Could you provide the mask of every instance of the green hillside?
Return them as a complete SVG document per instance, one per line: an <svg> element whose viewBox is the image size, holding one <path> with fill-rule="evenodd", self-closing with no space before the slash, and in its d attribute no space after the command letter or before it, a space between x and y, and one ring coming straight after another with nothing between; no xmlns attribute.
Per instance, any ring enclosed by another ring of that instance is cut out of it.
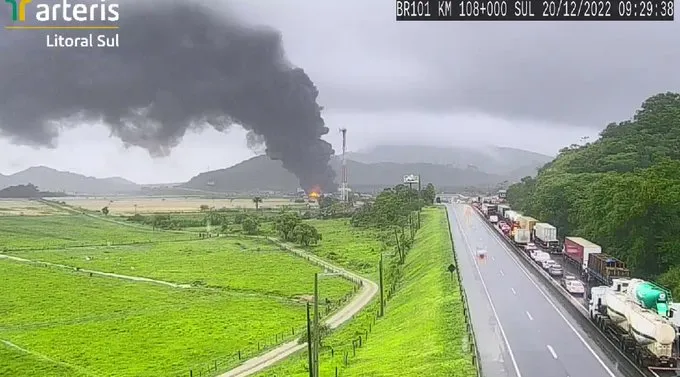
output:
<svg viewBox="0 0 680 377"><path fill-rule="evenodd" d="M509 188L508 197L511 205L533 216L557 226L561 236L572 235L582 236L602 245L604 251L626 261L637 276L657 279L680 293L680 93L664 93L647 99L631 120L609 124L597 141L581 146L573 145L562 150L557 158L540 169L537 177L527 177Z"/></svg>

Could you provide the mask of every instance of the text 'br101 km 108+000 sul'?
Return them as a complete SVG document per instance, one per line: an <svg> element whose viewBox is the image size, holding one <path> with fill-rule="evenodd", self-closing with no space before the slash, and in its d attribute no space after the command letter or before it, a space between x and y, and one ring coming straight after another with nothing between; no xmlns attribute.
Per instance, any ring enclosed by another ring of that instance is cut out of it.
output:
<svg viewBox="0 0 680 377"><path fill-rule="evenodd" d="M552 20L561 21L674 21L674 0L424 0L418 1L396 0L396 21L403 21L547 21Z"/></svg>

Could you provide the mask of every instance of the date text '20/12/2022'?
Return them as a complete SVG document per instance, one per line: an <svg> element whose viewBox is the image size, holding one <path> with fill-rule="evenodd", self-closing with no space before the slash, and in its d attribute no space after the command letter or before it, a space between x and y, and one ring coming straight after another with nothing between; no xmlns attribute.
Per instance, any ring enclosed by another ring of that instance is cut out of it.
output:
<svg viewBox="0 0 680 377"><path fill-rule="evenodd" d="M561 21L674 21L674 0L668 0L452 0L396 0L396 21L403 21L518 21L544 21L548 20Z"/></svg>

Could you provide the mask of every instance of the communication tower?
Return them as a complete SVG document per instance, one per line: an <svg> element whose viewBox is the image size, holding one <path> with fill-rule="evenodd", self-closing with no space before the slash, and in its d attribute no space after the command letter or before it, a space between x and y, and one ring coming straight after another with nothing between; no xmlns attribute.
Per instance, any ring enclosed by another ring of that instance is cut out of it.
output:
<svg viewBox="0 0 680 377"><path fill-rule="evenodd" d="M347 128L341 128L340 131L342 134L342 155L341 178L341 186L340 191L341 195L341 199L343 202L347 202L349 197L347 182L347 175L346 160L345 156L346 152L346 140Z"/></svg>

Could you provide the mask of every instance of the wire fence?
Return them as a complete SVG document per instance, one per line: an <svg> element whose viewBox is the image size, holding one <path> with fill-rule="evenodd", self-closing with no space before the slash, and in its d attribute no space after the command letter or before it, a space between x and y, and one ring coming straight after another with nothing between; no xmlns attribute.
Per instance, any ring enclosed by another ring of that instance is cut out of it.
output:
<svg viewBox="0 0 680 377"><path fill-rule="evenodd" d="M372 331L380 316L380 302L375 302L366 309L353 316L349 323L353 331L349 339L344 339L337 343L321 339L321 350L325 371L329 366L331 370L329 376L341 376L343 370L349 366L357 355L357 350L365 346L371 337ZM290 333L282 334L258 343L258 347L240 351L236 354L202 365L197 366L185 373L180 374L176 377L211 377L217 375L221 371L225 371L236 367L248 359L261 354L265 351L279 345L285 341L299 339L301 335L306 334L306 330L301 329L297 332L292 328ZM355 278L345 270L339 269L318 257L271 237L263 237L269 241L307 260L312 263L331 271L340 273L342 277L354 283L353 291L330 305L326 305L322 312L326 316L348 303L361 287L361 280ZM385 308L397 292L403 275L403 265L410 249L401 245L398 239L400 235L396 234L396 246L393 253L388 254L384 266ZM420 225L420 217L418 213L418 219L411 221L413 230L409 233L402 230L401 236L410 235L412 242ZM301 352L297 354L298 361L308 369L308 356L306 352Z"/></svg>
<svg viewBox="0 0 680 377"><path fill-rule="evenodd" d="M472 362L476 369L476 373L477 377L481 377L482 373L479 350L477 346L474 329L470 319L469 308L467 297L459 272L452 272L455 276L459 287L460 297L463 304L464 315L466 324L466 330L468 339L469 351L471 354ZM445 210L447 220L448 224L449 234L451 241L451 245L455 247L453 237L451 230L452 221L449 216L449 211ZM459 265L455 250L452 250L454 265L457 269Z"/></svg>
<svg viewBox="0 0 680 377"><path fill-rule="evenodd" d="M344 339L330 345L325 345L322 339L321 348L324 358L324 369L327 377L336 376L341 376L344 369L348 368L357 355L357 350L365 346L369 340L375 338L370 335L376 323L381 317L379 300L353 317L349 324L351 335L348 340ZM387 304L397 292L403 276L403 266L417 231L420 227L420 213L414 213L410 232L395 232L395 241L396 245L393 252L387 255L383 269L385 295L384 299L385 311L384 315L387 315ZM408 234L411 238L409 246L405 247L399 238ZM300 361L306 368L308 364L306 353L302 353L298 356ZM335 342L331 337L330 342ZM417 214L418 220L415 220Z"/></svg>
<svg viewBox="0 0 680 377"><path fill-rule="evenodd" d="M187 371L176 373L175 377L210 377L215 376L218 372L232 369L249 359L260 355L265 352L290 341L297 341L307 331L302 327L298 328L292 327L290 331L278 333L263 339L254 343L249 347L241 349L230 355L215 359L210 362L197 365ZM320 308L321 318L328 317L336 310L346 305L354 296L359 288L355 285L353 290L339 299L335 300L327 299L319 303L325 306Z"/></svg>

